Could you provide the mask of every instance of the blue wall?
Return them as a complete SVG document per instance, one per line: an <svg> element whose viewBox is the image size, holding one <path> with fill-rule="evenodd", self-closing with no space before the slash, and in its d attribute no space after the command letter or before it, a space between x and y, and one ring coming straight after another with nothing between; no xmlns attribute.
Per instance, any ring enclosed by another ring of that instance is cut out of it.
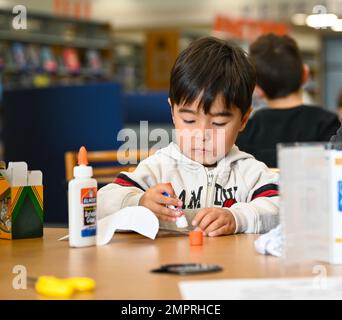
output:
<svg viewBox="0 0 342 320"><path fill-rule="evenodd" d="M163 92L135 93L129 93L124 95L123 100L123 111L125 123L139 123L140 121L147 120L152 123L164 124L168 124L172 123L171 111L167 100L168 98L168 93L163 91Z"/></svg>
<svg viewBox="0 0 342 320"><path fill-rule="evenodd" d="M119 130L123 127L122 100L121 88L118 84L109 83L105 84L46 88L42 89L29 89L5 91L3 98L4 117L3 121L4 127L4 145L6 161L27 161L30 170L39 169L43 171L45 222L67 222L67 185L65 177L64 152L72 150L78 150L81 145L85 145L88 150L106 150L115 149L119 147L116 137Z"/></svg>
<svg viewBox="0 0 342 320"><path fill-rule="evenodd" d="M85 145L88 150L110 150L117 149L121 143L117 142L117 132L127 124L139 124L140 121L147 120L152 124L159 126L168 126L172 125L171 111L167 101L168 93L164 92L123 94L119 85L115 83L43 88L37 89L24 89L5 91L3 97L3 133L5 156L5 161L27 161L30 170L38 169L43 170L45 222L56 223L67 223L67 183L65 177L64 155L66 151L78 150L81 145Z"/></svg>

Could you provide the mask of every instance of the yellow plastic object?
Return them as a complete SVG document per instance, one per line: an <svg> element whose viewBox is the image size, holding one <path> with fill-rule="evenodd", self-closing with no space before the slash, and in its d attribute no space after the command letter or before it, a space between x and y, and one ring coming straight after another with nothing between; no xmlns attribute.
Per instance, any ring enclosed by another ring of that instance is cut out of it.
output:
<svg viewBox="0 0 342 320"><path fill-rule="evenodd" d="M63 279L50 276L40 276L35 284L35 288L38 294L48 297L57 298L67 299L71 297L74 293L78 292L82 292L91 291L95 289L96 285L95 281L91 278L81 277L69 278Z"/></svg>
<svg viewBox="0 0 342 320"><path fill-rule="evenodd" d="M68 282L70 284L74 287L75 291L82 292L92 291L94 290L96 286L96 282L93 279L85 277L72 277L74 278L65 279L64 281Z"/></svg>

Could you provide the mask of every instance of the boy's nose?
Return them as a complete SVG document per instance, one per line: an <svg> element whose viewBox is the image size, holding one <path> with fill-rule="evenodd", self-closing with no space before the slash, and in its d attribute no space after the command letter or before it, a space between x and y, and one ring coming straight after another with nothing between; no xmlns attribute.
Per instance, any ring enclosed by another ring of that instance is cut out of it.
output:
<svg viewBox="0 0 342 320"><path fill-rule="evenodd" d="M198 130L196 135L196 139L203 141L207 141L212 139L211 138L210 129L206 129L208 128L202 130Z"/></svg>
<svg viewBox="0 0 342 320"><path fill-rule="evenodd" d="M212 135L211 130L213 129L206 127L202 129L201 132L201 137L202 141L210 140Z"/></svg>
<svg viewBox="0 0 342 320"><path fill-rule="evenodd" d="M212 135L211 130L212 132L212 129L208 123L204 122L203 122L199 124L196 129L193 130L192 134L196 139L197 140L206 141L211 139Z"/></svg>

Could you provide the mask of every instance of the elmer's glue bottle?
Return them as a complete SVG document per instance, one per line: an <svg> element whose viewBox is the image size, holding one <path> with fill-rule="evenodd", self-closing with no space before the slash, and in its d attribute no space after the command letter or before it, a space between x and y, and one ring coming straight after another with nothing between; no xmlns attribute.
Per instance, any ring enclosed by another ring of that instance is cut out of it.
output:
<svg viewBox="0 0 342 320"><path fill-rule="evenodd" d="M69 182L68 189L68 200L69 222L69 245L72 247L82 247L96 245L96 209L97 181L92 178L93 172L92 167L88 166L87 151L83 145L78 152L78 166L74 166L74 179Z"/></svg>

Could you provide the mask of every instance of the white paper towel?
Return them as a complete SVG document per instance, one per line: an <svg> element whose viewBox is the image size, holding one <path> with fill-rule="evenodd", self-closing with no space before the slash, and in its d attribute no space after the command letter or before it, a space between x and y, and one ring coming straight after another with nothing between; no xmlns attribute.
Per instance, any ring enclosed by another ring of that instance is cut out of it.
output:
<svg viewBox="0 0 342 320"><path fill-rule="evenodd" d="M284 238L282 233L282 229L281 225L278 225L278 226L267 233L262 235L255 241L255 245L256 251L262 254L267 255L271 255L279 257L282 255L284 243Z"/></svg>
<svg viewBox="0 0 342 320"><path fill-rule="evenodd" d="M114 234L117 230L133 231L143 235L151 239L155 239L159 229L159 223L158 219L152 211L145 207L141 206L134 206L130 207L127 207L118 211L99 220L97 224L97 245L104 245L110 242ZM64 241L69 239L69 234L57 240L60 241Z"/></svg>
<svg viewBox="0 0 342 320"><path fill-rule="evenodd" d="M97 245L104 245L108 243L112 238L116 230L127 230L134 231L147 237L151 239L155 239L159 229L159 223L158 219L152 211L145 207L141 206L134 206L132 207L127 207L116 212L99 220L97 226Z"/></svg>

